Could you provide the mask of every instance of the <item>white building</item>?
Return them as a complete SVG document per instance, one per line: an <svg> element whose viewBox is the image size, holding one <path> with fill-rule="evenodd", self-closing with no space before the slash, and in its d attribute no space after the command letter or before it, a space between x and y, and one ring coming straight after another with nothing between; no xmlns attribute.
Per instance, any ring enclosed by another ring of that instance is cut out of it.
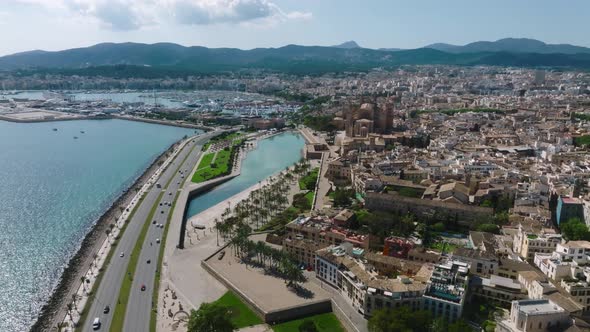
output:
<svg viewBox="0 0 590 332"><path fill-rule="evenodd" d="M525 300L513 301L509 318L498 322L496 329L499 332L541 332L548 331L552 329L559 330L565 330L571 323L568 312L550 300L539 299L541 300Z"/></svg>

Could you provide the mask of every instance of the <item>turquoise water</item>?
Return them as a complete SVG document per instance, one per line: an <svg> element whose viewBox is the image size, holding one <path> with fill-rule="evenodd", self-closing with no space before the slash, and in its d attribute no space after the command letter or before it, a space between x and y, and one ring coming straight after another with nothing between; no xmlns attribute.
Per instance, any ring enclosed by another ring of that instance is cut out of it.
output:
<svg viewBox="0 0 590 332"><path fill-rule="evenodd" d="M272 175L292 165L302 157L302 152L305 142L301 135L293 133L284 133L258 142L258 148L248 153L242 164L241 175L225 183L202 195L195 198L190 202L186 216L188 218L195 215L244 190Z"/></svg>
<svg viewBox="0 0 590 332"><path fill-rule="evenodd" d="M188 129L120 120L85 120L45 123L22 124L0 121L0 332L27 331L58 281L64 266L75 252L88 230L118 195L129 186L158 155L179 139L194 132Z"/></svg>

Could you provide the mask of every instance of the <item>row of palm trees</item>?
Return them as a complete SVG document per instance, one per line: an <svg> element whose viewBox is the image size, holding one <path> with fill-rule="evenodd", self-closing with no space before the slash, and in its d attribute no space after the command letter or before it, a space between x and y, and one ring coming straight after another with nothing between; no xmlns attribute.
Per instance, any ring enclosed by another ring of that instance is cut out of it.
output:
<svg viewBox="0 0 590 332"><path fill-rule="evenodd" d="M236 204L233 208L227 207L222 214L221 220L215 220L218 235L222 235L224 240L232 238L237 225L244 224L256 229L260 229L270 221L278 214L285 210L289 204L289 194L290 188L294 181L298 181L302 177L306 175L310 168L309 162L303 159L292 167L288 168L277 175L269 178L268 183L259 189L252 191L247 198Z"/></svg>
<svg viewBox="0 0 590 332"><path fill-rule="evenodd" d="M256 263L261 266L266 270L281 276L289 286L305 281L303 273L294 259L285 251L274 248L261 241L251 241L248 236L251 229L246 224L238 228L236 236L231 241L230 245L235 256L247 263Z"/></svg>
<svg viewBox="0 0 590 332"><path fill-rule="evenodd" d="M221 220L215 219L218 245L220 235L225 242L229 241L232 250L236 256L246 262L256 263L268 270L281 276L290 286L304 280L303 273L288 253L271 247L262 242L255 242L249 239L253 228L260 229L276 216L287 208L289 204L289 193L292 185L308 173L311 167L308 161L301 159L299 162L276 175L269 178L266 184L260 188L251 192L247 198L239 202L232 209L229 205L222 214Z"/></svg>

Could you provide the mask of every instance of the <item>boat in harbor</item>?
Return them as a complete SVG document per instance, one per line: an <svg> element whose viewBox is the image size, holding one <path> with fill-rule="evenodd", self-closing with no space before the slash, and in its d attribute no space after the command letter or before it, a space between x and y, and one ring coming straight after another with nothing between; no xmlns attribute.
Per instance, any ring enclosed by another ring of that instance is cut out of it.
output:
<svg viewBox="0 0 590 332"><path fill-rule="evenodd" d="M78 137L76 136L72 137L75 139L78 139Z"/></svg>
<svg viewBox="0 0 590 332"><path fill-rule="evenodd" d="M82 131L79 132L83 134L86 132L82 130Z"/></svg>
<svg viewBox="0 0 590 332"><path fill-rule="evenodd" d="M51 129L54 131L58 131L58 129L56 128Z"/></svg>

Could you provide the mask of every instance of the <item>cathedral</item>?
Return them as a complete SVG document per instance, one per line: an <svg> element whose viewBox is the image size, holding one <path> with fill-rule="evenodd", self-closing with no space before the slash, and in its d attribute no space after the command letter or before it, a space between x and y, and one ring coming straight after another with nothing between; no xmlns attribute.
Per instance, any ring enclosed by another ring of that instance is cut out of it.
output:
<svg viewBox="0 0 590 332"><path fill-rule="evenodd" d="M392 129L393 125L393 104L390 103L380 106L375 103L362 103L359 108L349 107L343 111L343 119L345 132L347 137L368 137L368 135L372 133L383 134L389 133Z"/></svg>

